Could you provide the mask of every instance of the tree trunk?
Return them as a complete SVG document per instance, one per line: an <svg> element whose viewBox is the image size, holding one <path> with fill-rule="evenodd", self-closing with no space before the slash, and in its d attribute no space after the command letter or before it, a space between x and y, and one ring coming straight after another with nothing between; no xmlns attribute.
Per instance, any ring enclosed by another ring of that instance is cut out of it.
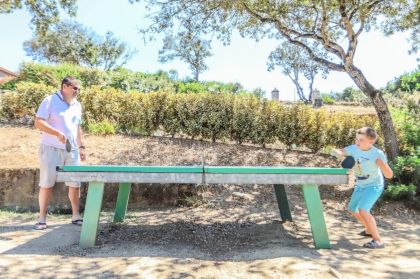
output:
<svg viewBox="0 0 420 279"><path fill-rule="evenodd" d="M199 79L199 70L196 68L194 72L194 77L195 81L197 81L198 83Z"/></svg>
<svg viewBox="0 0 420 279"><path fill-rule="evenodd" d="M348 73L353 80L362 92L369 97L377 113L384 138L384 143L386 152L389 159L392 160L398 156L399 152L399 147L397 137L395 130L390 112L386 103L382 96L382 92L373 87L367 80L361 71L361 70L354 66L350 66L350 67L346 69Z"/></svg>
<svg viewBox="0 0 420 279"><path fill-rule="evenodd" d="M313 85L315 76L311 76L310 82L309 85L309 94L308 103L311 103L312 102L313 90Z"/></svg>

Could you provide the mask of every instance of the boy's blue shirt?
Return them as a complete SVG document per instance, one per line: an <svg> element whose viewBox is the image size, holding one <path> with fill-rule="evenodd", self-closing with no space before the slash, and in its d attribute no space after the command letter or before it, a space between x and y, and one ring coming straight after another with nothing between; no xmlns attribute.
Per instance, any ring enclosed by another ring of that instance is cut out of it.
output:
<svg viewBox="0 0 420 279"><path fill-rule="evenodd" d="M359 149L356 144L345 147L344 149L347 155L353 156L356 162L355 166L353 168L356 179L356 185L361 187L376 186L384 186L384 178L382 173L379 167L376 163L376 161L379 157L384 163L387 163L387 159L383 151L373 146L369 150L365 151Z"/></svg>

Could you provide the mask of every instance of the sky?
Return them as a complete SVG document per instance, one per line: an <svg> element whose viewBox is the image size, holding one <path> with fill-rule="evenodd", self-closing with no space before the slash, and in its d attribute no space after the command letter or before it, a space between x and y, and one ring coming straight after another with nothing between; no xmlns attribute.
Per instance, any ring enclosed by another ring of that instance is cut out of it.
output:
<svg viewBox="0 0 420 279"><path fill-rule="evenodd" d="M154 41L145 43L138 30L147 26L148 21L145 17L148 13L140 3L130 4L128 0L77 0L78 9L77 16L73 19L90 28L98 34L103 36L108 31L113 32L116 37L126 42L131 48L135 48L139 51L125 67L131 70L152 73L161 70L168 71L172 69L176 70L181 79L192 75L187 64L177 61L163 64L158 62L158 52L162 45L162 38L158 38ZM254 40L240 37L238 33L233 35L231 45L225 46L217 42L212 44L212 57L208 58L207 63L209 70L201 74L200 80L205 81L240 82L246 89L251 90L259 87L266 91L269 98L271 90L277 88L280 92L280 100L293 100L296 96L294 87L290 79L282 74L279 69L271 72L267 71L267 59L271 51L277 47L279 42L274 40L266 39L256 42ZM371 84L378 88L385 87L387 83L402 74L416 69L418 64L416 60L419 56L409 55L410 44L406 41L410 33L398 33L389 37L384 37L380 32L373 31L360 35L358 47L355 58L355 65L360 68ZM0 66L13 71L18 71L20 63L33 60L26 55L22 45L24 41L30 39L33 33L30 27L30 14L24 10L18 10L9 15L0 14ZM356 87L354 83L346 73L330 72L327 79L317 77L313 86L324 93L339 92L348 86Z"/></svg>

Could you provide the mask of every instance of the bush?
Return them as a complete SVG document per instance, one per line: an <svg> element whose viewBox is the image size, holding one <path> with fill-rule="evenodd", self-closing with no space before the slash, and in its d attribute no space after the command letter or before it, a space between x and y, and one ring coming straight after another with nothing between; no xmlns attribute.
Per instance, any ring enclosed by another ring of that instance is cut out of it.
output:
<svg viewBox="0 0 420 279"><path fill-rule="evenodd" d="M15 91L9 91L5 92L0 95L0 114L3 118L10 119L17 119L22 117L26 115L32 118L34 117L38 108L42 101L46 96L52 94L57 90L53 87L41 84L29 83L26 82L17 84Z"/></svg>
<svg viewBox="0 0 420 279"><path fill-rule="evenodd" d="M262 99L256 114L254 127L252 133L252 141L253 143L262 145L264 148L266 144L275 142L278 138L280 125L279 124L281 121L281 116L283 112L283 107L279 106L275 101L268 101ZM257 95L256 98L260 98Z"/></svg>
<svg viewBox="0 0 420 279"><path fill-rule="evenodd" d="M306 140L305 145L314 152L317 152L327 145L327 133L324 132L327 131L328 127L327 123L330 118L325 110L317 110L311 114L308 124L308 135Z"/></svg>
<svg viewBox="0 0 420 279"><path fill-rule="evenodd" d="M412 184L417 185L417 193L420 193L420 158L418 153L417 155L407 156L400 156L396 158L394 162L392 162L391 166L394 172L394 176L398 179L400 183L405 184Z"/></svg>
<svg viewBox="0 0 420 279"><path fill-rule="evenodd" d="M391 109L392 115L399 138L400 148L403 155L411 155L415 154L420 142L420 112L418 106L410 106L409 100L404 107L396 108Z"/></svg>
<svg viewBox="0 0 420 279"><path fill-rule="evenodd" d="M304 145L307 141L309 121L314 110L311 108L303 104L298 104L290 107L286 107L280 121L279 125L278 136L279 140L290 148L294 145L299 146Z"/></svg>
<svg viewBox="0 0 420 279"><path fill-rule="evenodd" d="M99 122L95 122L87 124L87 130L91 133L95 135L107 135L114 134L116 133L116 129L114 124L107 120L106 120Z"/></svg>
<svg viewBox="0 0 420 279"><path fill-rule="evenodd" d="M252 139L252 133L254 129L256 116L258 110L259 104L259 99L252 95L244 94L240 94L235 96L233 102L232 117L230 120L230 133L231 139L235 141L239 144L253 140Z"/></svg>
<svg viewBox="0 0 420 279"><path fill-rule="evenodd" d="M394 185L389 185L386 190L385 190L382 198L385 200L413 200L415 195L416 188L417 187L412 184L408 185L402 184L398 184Z"/></svg>
<svg viewBox="0 0 420 279"><path fill-rule="evenodd" d="M230 121L233 117L233 103L234 99L233 95L224 93L226 94L207 94L203 95L203 105L202 112L203 114L201 124L202 125L201 136L204 138L210 139L214 142L229 137L230 125Z"/></svg>
<svg viewBox="0 0 420 279"><path fill-rule="evenodd" d="M120 132L130 134L153 135L157 130L172 135L186 135L192 138L198 138L209 139L213 141L226 139L234 141L240 144L250 142L264 146L273 142L280 141L290 147L294 144L301 147L305 146L316 152L326 145L339 146L344 146L352 143L354 139L354 131L358 128L367 125L375 127L377 121L375 117L369 116L355 116L351 114L335 113L328 113L324 110L315 110L303 104L284 106L276 102L261 99L251 94L205 93L190 94L182 93L173 94L169 93L157 92L147 94L132 90L127 92L109 87L94 86L83 89L78 95L83 108L84 126L94 133L104 134ZM56 88L40 84L19 82L16 91L5 92L0 95L0 112L3 118L10 119L20 118L25 115L33 118L40 103L44 97L55 92Z"/></svg>
<svg viewBox="0 0 420 279"><path fill-rule="evenodd" d="M387 88L388 91L393 92L402 91L410 93L417 91L420 91L420 70L419 68L416 70L402 75L392 82L388 83Z"/></svg>
<svg viewBox="0 0 420 279"><path fill-rule="evenodd" d="M331 96L325 95L321 97L323 98L322 99L324 104L328 104L330 105L335 103L335 101Z"/></svg>

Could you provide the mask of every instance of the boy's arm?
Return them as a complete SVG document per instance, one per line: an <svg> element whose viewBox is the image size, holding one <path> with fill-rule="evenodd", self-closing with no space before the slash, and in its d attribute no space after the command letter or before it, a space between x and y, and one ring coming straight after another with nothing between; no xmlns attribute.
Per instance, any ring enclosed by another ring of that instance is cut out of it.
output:
<svg viewBox="0 0 420 279"><path fill-rule="evenodd" d="M376 164L378 165L385 177L385 178L390 179L393 177L393 172L389 165L379 158L376 160Z"/></svg>
<svg viewBox="0 0 420 279"><path fill-rule="evenodd" d="M335 157L339 158L339 159L344 157L347 156L345 149L332 149L332 152L331 150L330 155L334 156Z"/></svg>

